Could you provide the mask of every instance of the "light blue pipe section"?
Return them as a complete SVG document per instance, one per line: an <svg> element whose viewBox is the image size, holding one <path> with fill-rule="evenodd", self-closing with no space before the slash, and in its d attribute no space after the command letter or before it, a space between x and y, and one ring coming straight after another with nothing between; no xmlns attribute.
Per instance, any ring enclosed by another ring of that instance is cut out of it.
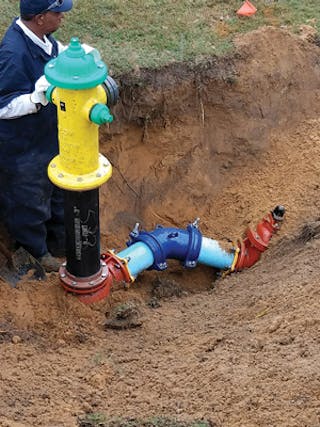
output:
<svg viewBox="0 0 320 427"><path fill-rule="evenodd" d="M127 266L132 277L136 278L139 274L153 265L154 261L154 257L150 248L144 242L137 242L116 254L120 258L126 259L128 263ZM234 253L229 253L222 249L217 241L204 237L202 237L200 253L199 252L198 262L218 269L226 269L231 267L234 259ZM167 230L163 229L165 233Z"/></svg>
<svg viewBox="0 0 320 427"><path fill-rule="evenodd" d="M233 262L235 254L233 253L229 253L222 249L217 241L210 239L211 238L202 237L201 247L198 259L198 262L215 268L221 269L225 269L230 268Z"/></svg>
<svg viewBox="0 0 320 427"><path fill-rule="evenodd" d="M138 274L152 266L154 262L154 258L153 254L151 250L144 242L138 242L116 254L119 257L127 260L128 264L127 265L129 271L132 277L136 278Z"/></svg>

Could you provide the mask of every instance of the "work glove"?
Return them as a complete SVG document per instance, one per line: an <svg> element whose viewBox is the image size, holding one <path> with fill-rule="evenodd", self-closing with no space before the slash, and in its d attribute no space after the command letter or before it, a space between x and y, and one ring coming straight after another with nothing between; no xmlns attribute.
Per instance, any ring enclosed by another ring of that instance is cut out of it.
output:
<svg viewBox="0 0 320 427"><path fill-rule="evenodd" d="M36 81L35 85L35 89L33 93L31 95L31 101L35 104L41 104L45 107L47 105L49 101L47 100L45 95L47 90L50 85L50 83L49 83L44 75L43 75Z"/></svg>
<svg viewBox="0 0 320 427"><path fill-rule="evenodd" d="M87 55L89 53L93 50L95 49L91 46L84 43L81 44L81 45Z"/></svg>
<svg viewBox="0 0 320 427"><path fill-rule="evenodd" d="M81 45L84 50L86 54L91 54L94 58L95 61L101 61L101 57L99 52L94 48L91 46L84 43L81 44L83 45Z"/></svg>

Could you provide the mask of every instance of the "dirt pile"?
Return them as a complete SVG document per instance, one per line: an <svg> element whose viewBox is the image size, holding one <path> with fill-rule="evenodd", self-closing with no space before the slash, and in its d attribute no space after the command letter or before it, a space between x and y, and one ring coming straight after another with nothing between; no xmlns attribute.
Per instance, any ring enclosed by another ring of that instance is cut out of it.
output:
<svg viewBox="0 0 320 427"><path fill-rule="evenodd" d="M78 417L83 414L143 418L163 416L188 421L204 419L213 426L320 426L319 294L320 196L320 71L319 48L281 30L266 28L247 35L236 41L237 51L233 57L196 64L177 65L154 73L142 71L140 75L121 77L122 101L116 110L116 124L103 132L101 149L114 166L113 178L100 190L102 248L123 249L130 228L138 221L148 230L157 225L184 227L196 217L201 217L200 228L205 236L217 239L240 237L248 225L253 225L279 202L287 208L286 222L259 263L250 270L217 281L211 269L202 266L187 272L174 261L164 273L145 272L128 291L116 285L109 300L88 308L61 290L55 273L45 282L21 282L16 290L0 284L0 342L1 358L0 389L0 425L11 427L31 426L70 427L79 425ZM118 330L104 329L105 314L112 314L114 307L127 302L139 308L143 321L133 329ZM175 285L171 295L158 291L161 281L167 289Z"/></svg>

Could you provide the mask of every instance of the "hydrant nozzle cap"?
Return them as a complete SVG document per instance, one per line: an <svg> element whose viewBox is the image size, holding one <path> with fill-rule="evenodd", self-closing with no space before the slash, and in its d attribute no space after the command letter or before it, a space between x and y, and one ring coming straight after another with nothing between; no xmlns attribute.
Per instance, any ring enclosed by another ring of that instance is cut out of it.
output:
<svg viewBox="0 0 320 427"><path fill-rule="evenodd" d="M104 124L106 123L110 123L113 121L113 117L110 113L109 109L106 105L102 104L97 104L91 109L90 116L90 120L94 123L98 125Z"/></svg>
<svg viewBox="0 0 320 427"><path fill-rule="evenodd" d="M86 54L78 38L73 36L67 49L60 53L57 58L55 58L48 62L45 67L45 75L48 81L54 86L69 89L87 89L95 87L104 82L108 74L107 68L103 61L97 56L90 54Z"/></svg>
<svg viewBox="0 0 320 427"><path fill-rule="evenodd" d="M72 39L71 37L70 43L68 49L67 56L71 58L79 58L85 55L85 52L81 45L81 44L78 38L77 37L73 37Z"/></svg>

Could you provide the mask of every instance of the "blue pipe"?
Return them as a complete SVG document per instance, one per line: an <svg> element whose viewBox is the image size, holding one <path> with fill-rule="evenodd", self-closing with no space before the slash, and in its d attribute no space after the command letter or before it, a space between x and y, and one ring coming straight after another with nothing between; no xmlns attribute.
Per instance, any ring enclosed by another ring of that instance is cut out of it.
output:
<svg viewBox="0 0 320 427"><path fill-rule="evenodd" d="M198 262L219 269L227 269L231 267L234 259L234 253L230 253L221 248L217 241L203 237L196 224L189 224L186 230L171 228L164 228L160 226L150 232L138 231L138 223L135 228L130 234L130 239L127 243L127 248L117 254L118 258L123 258L127 260L127 265L130 275L135 278L138 274L147 269L164 270L168 267L166 259L176 259L182 261L187 268L195 268Z"/></svg>
<svg viewBox="0 0 320 427"><path fill-rule="evenodd" d="M202 242L198 260L199 263L213 267L219 269L229 269L232 265L235 256L234 252L231 253L226 251L220 247L219 243L215 240L206 237L202 237Z"/></svg>
<svg viewBox="0 0 320 427"><path fill-rule="evenodd" d="M138 242L133 245L127 248L116 254L120 259L126 259L128 263L127 266L131 277L136 278L138 274L145 270L150 268L154 262L154 257L152 252L150 248L146 244L141 242Z"/></svg>

